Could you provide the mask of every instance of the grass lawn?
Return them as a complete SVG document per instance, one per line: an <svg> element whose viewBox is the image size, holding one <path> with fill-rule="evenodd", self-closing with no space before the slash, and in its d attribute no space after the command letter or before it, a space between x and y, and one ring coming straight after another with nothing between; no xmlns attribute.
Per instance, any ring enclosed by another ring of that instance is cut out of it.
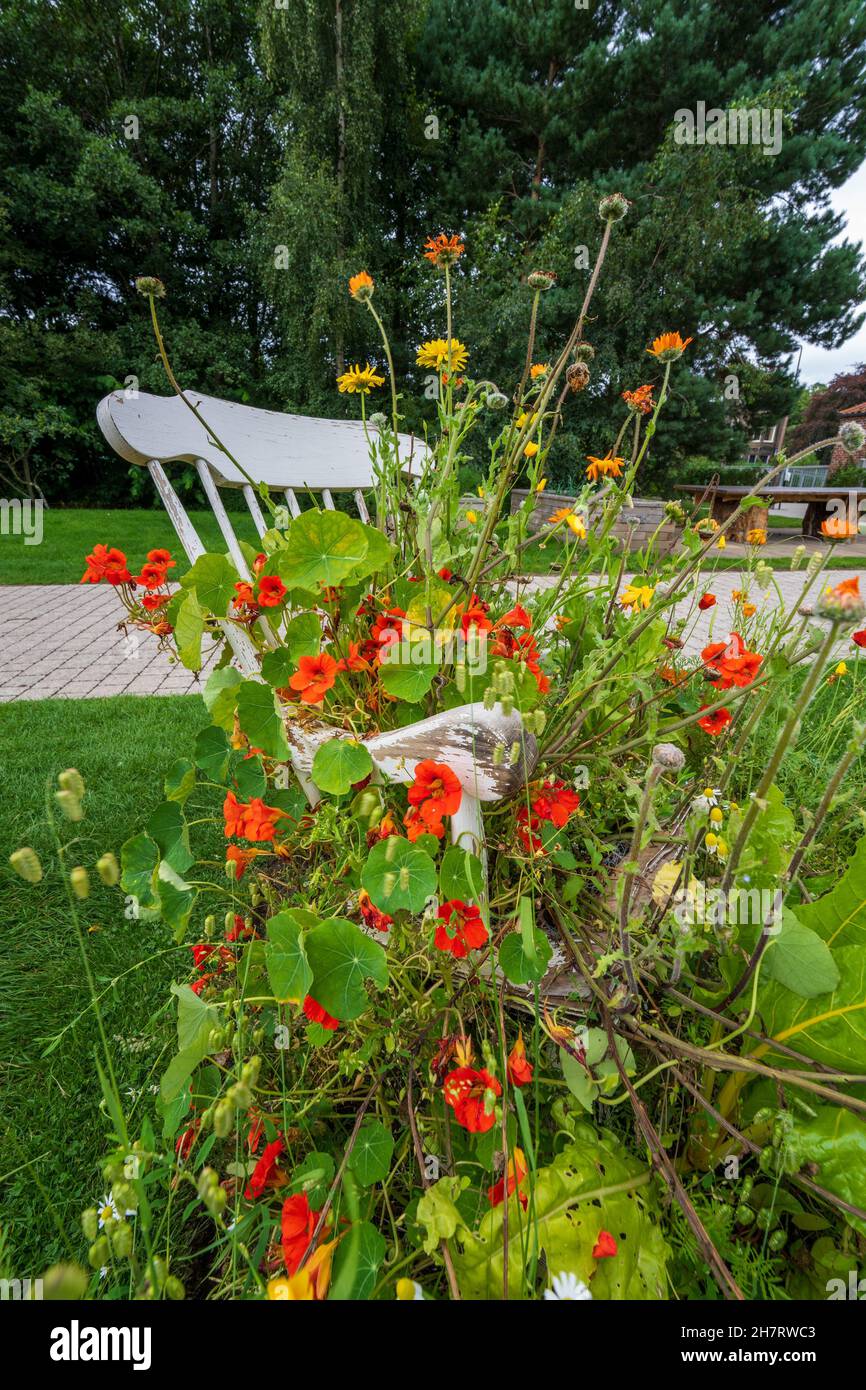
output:
<svg viewBox="0 0 866 1390"><path fill-rule="evenodd" d="M137 573L149 549L169 548L177 561L177 568L171 572L173 579L186 571L188 564L171 522L163 509L153 510L53 509L43 510L43 537L41 545L26 545L22 536L0 535L0 584L70 584L79 582L85 569L84 556L99 542L119 548L127 554L132 573ZM207 550L224 552L227 547L211 511L189 511L193 524ZM230 515L238 538L257 545L258 537L247 509Z"/></svg>
<svg viewBox="0 0 866 1390"><path fill-rule="evenodd" d="M195 733L209 721L199 696L28 702L0 705L0 730L5 754L0 767L0 1050L3 1059L4 1097L0 1127L0 1199L3 1211L0 1274L39 1276L56 1259L86 1259L86 1243L74 1239L80 1212L106 1190L101 1173L108 1122L99 1109L99 1089L93 1062L97 1037L79 947L44 812L46 788L66 766L76 766L87 782L86 818L78 825L61 822L61 839L78 839L68 862L92 868L99 855L109 849L119 856L121 843L137 830L162 797L161 777L176 757L190 753ZM122 891L103 887L94 872L91 897L80 905L91 967L96 978L121 1090L155 1083L168 1060L161 1055L171 1040L168 985L187 965L187 947L175 948L164 925L125 920ZM37 887L25 883L7 866L8 853L23 845L31 845L42 858L45 877ZM197 849L212 858L223 834L209 825L200 828ZM43 1057L48 1040L77 1018L54 1052Z"/></svg>

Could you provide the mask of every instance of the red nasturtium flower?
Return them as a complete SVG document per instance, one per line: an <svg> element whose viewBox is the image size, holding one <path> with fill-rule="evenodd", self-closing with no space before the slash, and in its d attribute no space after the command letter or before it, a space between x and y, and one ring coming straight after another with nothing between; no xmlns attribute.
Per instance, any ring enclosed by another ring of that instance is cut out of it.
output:
<svg viewBox="0 0 866 1390"><path fill-rule="evenodd" d="M148 562L160 566L165 569L171 568L176 566L176 562L172 559L170 551L163 548L157 548L149 551L146 558Z"/></svg>
<svg viewBox="0 0 866 1390"><path fill-rule="evenodd" d="M392 917L378 909L372 902L368 893L362 889L359 894L359 907L364 922L370 927L385 933L393 922Z"/></svg>
<svg viewBox="0 0 866 1390"><path fill-rule="evenodd" d="M698 602L698 607L702 612L707 610L716 605L716 599L714 595L710 593L705 593Z"/></svg>
<svg viewBox="0 0 866 1390"><path fill-rule="evenodd" d="M247 1200L254 1200L261 1196L267 1187L280 1186L285 1179L277 1167L277 1161L284 1148L282 1139L277 1138L266 1146L251 1175L244 1194Z"/></svg>
<svg viewBox="0 0 866 1390"><path fill-rule="evenodd" d="M852 641L857 645L866 649L866 629L852 633Z"/></svg>
<svg viewBox="0 0 866 1390"><path fill-rule="evenodd" d="M544 783L539 794L532 799L531 804L534 814L542 820L548 820L558 828L563 828L571 816L580 806L580 796L558 778L548 783Z"/></svg>
<svg viewBox="0 0 866 1390"><path fill-rule="evenodd" d="M696 722L709 735L714 737L721 733L731 722L732 718L730 711L725 707L721 707L712 713L705 715ZM709 709L708 705L701 705L699 709Z"/></svg>
<svg viewBox="0 0 866 1390"><path fill-rule="evenodd" d="M451 900L442 904L438 910L439 923L436 928L434 942L437 949L451 953L456 959L463 959L467 957L470 950L479 948L485 944L488 939L489 933L481 917L479 908L473 904L466 904L459 900Z"/></svg>
<svg viewBox="0 0 866 1390"><path fill-rule="evenodd" d="M101 544L96 544L91 554L85 557L86 569L80 583L97 583L104 579L112 585L117 585L132 582L132 577L127 567L127 558L123 552L115 548L108 548Z"/></svg>
<svg viewBox="0 0 866 1390"><path fill-rule="evenodd" d="M228 791L223 804L226 838L238 836L255 841L271 840L275 838L275 821L286 814L279 808L266 806L261 798L253 798L248 805L238 802L234 792ZM239 857L228 854L227 858Z"/></svg>
<svg viewBox="0 0 866 1390"><path fill-rule="evenodd" d="M745 687L751 684L756 677L763 660L761 655L748 651L739 634L731 632L729 642L713 643L704 648L701 654L702 659L708 670L715 673L715 678L710 682L717 688Z"/></svg>
<svg viewBox="0 0 866 1390"><path fill-rule="evenodd" d="M597 1259L614 1257L617 1253L617 1244L614 1238L609 1232L603 1230L599 1232L598 1238L593 1248L592 1253L593 1258Z"/></svg>
<svg viewBox="0 0 866 1390"><path fill-rule="evenodd" d="M283 1204L281 1220L281 1244L286 1268L289 1275L294 1275L297 1271L310 1243L317 1222L318 1212L310 1208L307 1193L300 1193L287 1198Z"/></svg>
<svg viewBox="0 0 866 1390"><path fill-rule="evenodd" d="M475 628L481 633L493 630L493 624L487 615L489 606L480 599L477 594L473 594L470 603L461 613L461 627L463 636L467 637L471 629Z"/></svg>
<svg viewBox="0 0 866 1390"><path fill-rule="evenodd" d="M532 622L531 616L523 606L518 603L511 609L500 619L500 623L504 626L511 628L523 628L527 629L531 628Z"/></svg>
<svg viewBox="0 0 866 1390"><path fill-rule="evenodd" d="M509 1160L507 1174L507 1192L509 1197L517 1190L522 1207L526 1210L528 1206L528 1198L520 1189L521 1185L528 1174L528 1168L524 1153L519 1147L515 1147L512 1158ZM488 1188L488 1197L492 1206L498 1206L504 1201L506 1190L506 1176L504 1175L497 1183Z"/></svg>
<svg viewBox="0 0 866 1390"><path fill-rule="evenodd" d="M166 581L166 568L161 565L148 562L143 565L140 575L135 576L135 582L150 590L159 589Z"/></svg>
<svg viewBox="0 0 866 1390"><path fill-rule="evenodd" d="M462 786L454 772L446 765L427 759L418 763L415 768L415 778L408 791L408 799L411 807L424 808L422 815L429 821L440 820L445 815L453 815L460 807L462 796Z"/></svg>
<svg viewBox="0 0 866 1390"><path fill-rule="evenodd" d="M485 1068L458 1067L445 1078L443 1092L445 1101L454 1111L457 1122L471 1133L486 1133L495 1123L495 1107L491 1102L488 1113L486 1102L502 1094L501 1084Z"/></svg>
<svg viewBox="0 0 866 1390"><path fill-rule="evenodd" d="M438 816L435 810L430 808L428 802L417 808L409 808L404 817L404 824L408 840L413 843L425 835L432 835L438 839L444 839L445 829L442 821Z"/></svg>
<svg viewBox="0 0 866 1390"><path fill-rule="evenodd" d="M235 872L235 883L240 881L247 866L260 851L245 849L235 845L229 845L226 850L226 862L234 862L237 866Z"/></svg>
<svg viewBox="0 0 866 1390"><path fill-rule="evenodd" d="M170 602L171 595L165 594L160 594L149 592L143 595L141 599L142 606L149 611L157 611Z"/></svg>
<svg viewBox="0 0 866 1390"><path fill-rule="evenodd" d="M301 656L298 665L298 671L290 677L289 685L292 690L300 693L301 703L318 704L322 702L326 693L334 684L338 668L338 662L326 652L313 656Z"/></svg>
<svg viewBox="0 0 866 1390"><path fill-rule="evenodd" d="M525 1046L521 1032L507 1059L507 1075L512 1085L518 1088L528 1084L532 1080L533 1068L526 1055Z"/></svg>
<svg viewBox="0 0 866 1390"><path fill-rule="evenodd" d="M319 1024L328 1031L335 1031L339 1026L339 1021L328 1013L312 996L306 995L303 1004L303 1011L308 1021Z"/></svg>
<svg viewBox="0 0 866 1390"><path fill-rule="evenodd" d="M282 602L288 592L286 587L278 576L263 576L258 581L258 588L257 601L263 607L276 607Z"/></svg>

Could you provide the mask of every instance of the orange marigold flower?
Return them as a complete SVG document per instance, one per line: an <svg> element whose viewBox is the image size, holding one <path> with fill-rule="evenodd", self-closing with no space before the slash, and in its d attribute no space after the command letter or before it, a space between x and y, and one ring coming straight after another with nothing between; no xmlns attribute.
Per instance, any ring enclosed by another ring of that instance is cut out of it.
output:
<svg viewBox="0 0 866 1390"><path fill-rule="evenodd" d="M457 234L449 236L440 232L437 236L428 238L425 243L424 255L431 263L440 268L453 265L465 251L465 245Z"/></svg>
<svg viewBox="0 0 866 1390"><path fill-rule="evenodd" d="M429 814L433 813L439 818L445 815L453 815L459 808L462 798L462 786L454 772L445 764L440 764L428 759L416 764L414 781L409 788L408 799L411 806L420 807L425 803Z"/></svg>
<svg viewBox="0 0 866 1390"><path fill-rule="evenodd" d="M664 333L654 339L652 346L645 350L662 362L673 360L681 355L694 338L688 337L684 341L678 331Z"/></svg>
<svg viewBox="0 0 866 1390"><path fill-rule="evenodd" d="M730 711L726 707L722 707L709 714L705 715L697 721L699 727L712 737L718 736L731 722L732 718ZM708 705L700 705L700 710L709 709Z"/></svg>
<svg viewBox="0 0 866 1390"><path fill-rule="evenodd" d="M528 1206L528 1198L520 1189L521 1185L529 1173L524 1153L519 1147L515 1147L512 1158L509 1160L507 1172L507 1193L509 1197L517 1191L522 1207L526 1210ZM499 1181L488 1188L488 1197L492 1206L498 1206L504 1201L506 1193L506 1174Z"/></svg>
<svg viewBox="0 0 866 1390"><path fill-rule="evenodd" d="M586 525L583 517L574 511L572 507L566 505L553 513L548 519L548 524L555 527L562 522L566 523L571 531L580 539L586 539Z"/></svg>
<svg viewBox="0 0 866 1390"><path fill-rule="evenodd" d="M503 1093L500 1083L485 1068L460 1067L451 1072L445 1079L443 1091L445 1101L454 1111L457 1122L471 1133L485 1133L495 1124L495 1099Z"/></svg>
<svg viewBox="0 0 866 1390"><path fill-rule="evenodd" d="M747 543L756 546L762 546L766 544L767 540L767 533L766 528L756 527L748 530L746 536Z"/></svg>
<svg viewBox="0 0 866 1390"><path fill-rule="evenodd" d="M550 368L550 363L532 363L530 370L530 375L532 380L535 380L549 372Z"/></svg>
<svg viewBox="0 0 866 1390"><path fill-rule="evenodd" d="M288 592L286 587L278 576L264 576L259 579L257 599L259 604L263 607L276 607L282 602Z"/></svg>
<svg viewBox="0 0 866 1390"><path fill-rule="evenodd" d="M370 299L375 287L373 278L364 270L350 277L348 284L349 293L353 299L362 302Z"/></svg>
<svg viewBox="0 0 866 1390"><path fill-rule="evenodd" d="M339 1021L328 1013L312 996L306 995L303 1004L303 1012L308 1021L319 1024L328 1031L335 1031L339 1026Z"/></svg>
<svg viewBox="0 0 866 1390"><path fill-rule="evenodd" d="M532 1080L533 1072L533 1067L527 1058L525 1046L521 1032L507 1059L507 1075L512 1085L518 1088L528 1084Z"/></svg>
<svg viewBox="0 0 866 1390"><path fill-rule="evenodd" d="M434 942L437 949L450 953L457 959L467 958L470 950L479 948L485 944L488 939L489 933L481 918L479 907L473 904L466 904L459 900L450 900L439 907L437 915L441 922L436 926Z"/></svg>
<svg viewBox="0 0 866 1390"><path fill-rule="evenodd" d="M326 652L313 656L301 656L298 663L298 671L290 677L289 686L294 691L300 693L301 702L308 704L317 704L322 702L327 691L333 687L338 669L338 662Z"/></svg>
<svg viewBox="0 0 866 1390"><path fill-rule="evenodd" d="M613 457L609 455L601 459L594 456L587 456L589 461L586 471L588 481L595 481L601 476L620 477L625 461L620 457Z"/></svg>

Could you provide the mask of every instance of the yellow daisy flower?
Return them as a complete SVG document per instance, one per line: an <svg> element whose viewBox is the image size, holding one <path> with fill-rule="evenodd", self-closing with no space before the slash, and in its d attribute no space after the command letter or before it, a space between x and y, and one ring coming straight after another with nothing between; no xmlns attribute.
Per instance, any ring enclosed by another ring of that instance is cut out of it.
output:
<svg viewBox="0 0 866 1390"><path fill-rule="evenodd" d="M468 350L458 339L451 339L449 352L449 342L444 339L435 339L424 343L418 350L416 357L416 365L432 368L441 372L458 372L463 370L468 360Z"/></svg>
<svg viewBox="0 0 866 1390"><path fill-rule="evenodd" d="M641 608L648 609L656 588L645 585L638 585L631 583L625 587L619 597L619 602L622 607L629 608L634 612Z"/></svg>
<svg viewBox="0 0 866 1390"><path fill-rule="evenodd" d="M367 362L363 370L358 363L336 378L340 393L355 393L368 394L370 390L384 384L385 376L378 375L375 369Z"/></svg>

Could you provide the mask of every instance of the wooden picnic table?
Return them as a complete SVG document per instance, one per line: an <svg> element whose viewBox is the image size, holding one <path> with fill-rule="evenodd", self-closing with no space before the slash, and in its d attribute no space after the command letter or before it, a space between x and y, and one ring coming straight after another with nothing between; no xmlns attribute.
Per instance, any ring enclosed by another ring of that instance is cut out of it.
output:
<svg viewBox="0 0 866 1390"><path fill-rule="evenodd" d="M757 505L747 510L731 530L731 540L744 540L748 531L754 528L766 529L769 505L778 502L807 503L807 509L803 519L803 534L814 537L823 537L822 522L836 518L853 523L855 530L861 504L866 498L866 489L847 485L831 486L788 486L772 484L762 488L719 484L714 487L709 485L679 484L674 490L697 496L707 495L710 500L710 516L721 524L729 519L745 497L755 496L766 500L767 505ZM838 504L841 500L843 507L829 505L834 501Z"/></svg>

